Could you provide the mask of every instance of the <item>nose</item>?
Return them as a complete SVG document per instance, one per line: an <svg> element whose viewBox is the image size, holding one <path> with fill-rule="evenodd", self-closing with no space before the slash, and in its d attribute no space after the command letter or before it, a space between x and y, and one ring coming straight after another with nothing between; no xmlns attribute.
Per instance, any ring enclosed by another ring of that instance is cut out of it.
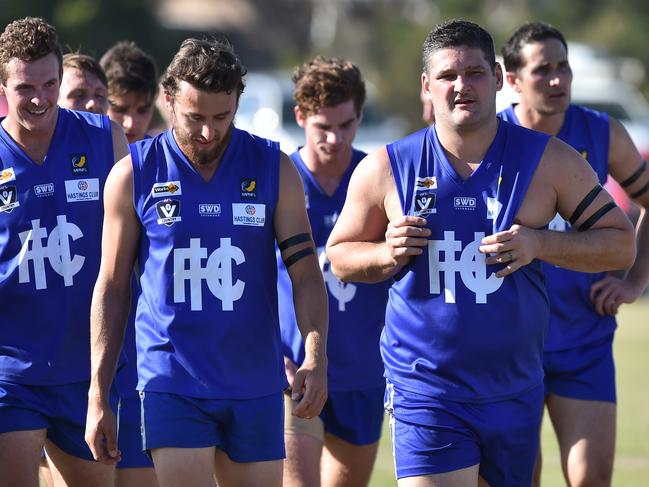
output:
<svg viewBox="0 0 649 487"><path fill-rule="evenodd" d="M85 109L90 112L95 112L96 110L96 104L94 99L93 98L89 98L91 99L88 99L85 105Z"/></svg>
<svg viewBox="0 0 649 487"><path fill-rule="evenodd" d="M463 92L467 85L466 81L465 81L463 76L459 75L458 75L455 80L455 92L459 93Z"/></svg>
<svg viewBox="0 0 649 487"><path fill-rule="evenodd" d="M132 116L128 115L124 115L122 122L122 127L123 125L124 130L128 131L132 128L134 124L134 120Z"/></svg>
<svg viewBox="0 0 649 487"><path fill-rule="evenodd" d="M211 141L214 137L215 130L211 125L207 124L203 124L202 128L201 129L201 137L206 141Z"/></svg>
<svg viewBox="0 0 649 487"><path fill-rule="evenodd" d="M339 142L341 138L340 133L338 130L332 130L334 129L327 131L326 136L326 142L333 145Z"/></svg>

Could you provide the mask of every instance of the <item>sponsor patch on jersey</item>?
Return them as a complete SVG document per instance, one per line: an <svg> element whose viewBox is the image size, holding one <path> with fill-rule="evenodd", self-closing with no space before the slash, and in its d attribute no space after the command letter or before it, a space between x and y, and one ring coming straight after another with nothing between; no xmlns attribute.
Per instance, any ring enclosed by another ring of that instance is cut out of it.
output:
<svg viewBox="0 0 649 487"><path fill-rule="evenodd" d="M94 201L99 200L99 178L88 178L90 179L66 180L65 182L66 196L67 202L75 202Z"/></svg>
<svg viewBox="0 0 649 487"><path fill-rule="evenodd" d="M487 219L496 220L501 210L503 205L496 199L491 197L487 197Z"/></svg>
<svg viewBox="0 0 649 487"><path fill-rule="evenodd" d="M178 196L182 194L181 185L180 181L167 181L169 182L158 183L154 184L151 191L152 198L156 198L172 196Z"/></svg>
<svg viewBox="0 0 649 487"><path fill-rule="evenodd" d="M39 184L33 186L35 196L39 197L43 197L50 196L54 194L54 183L45 183L43 184Z"/></svg>
<svg viewBox="0 0 649 487"><path fill-rule="evenodd" d="M256 183L256 179L252 178L246 178L241 180L241 197L245 199L256 199L257 195L256 191L257 187Z"/></svg>
<svg viewBox="0 0 649 487"><path fill-rule="evenodd" d="M204 216L213 217L221 215L221 205L217 203L199 203L198 208L199 206L199 215Z"/></svg>
<svg viewBox="0 0 649 487"><path fill-rule="evenodd" d="M180 215L180 201L173 199L166 199L156 203L156 209L158 216L157 223L165 225L169 227L175 223L181 221L182 219Z"/></svg>
<svg viewBox="0 0 649 487"><path fill-rule="evenodd" d="M454 197L454 208L457 210L468 210L472 211L476 209L477 201L475 197L464 197Z"/></svg>
<svg viewBox="0 0 649 487"><path fill-rule="evenodd" d="M76 175L87 174L88 172L88 164L87 155L82 153L76 154L71 154L70 158L72 169L72 173Z"/></svg>
<svg viewBox="0 0 649 487"><path fill-rule="evenodd" d="M437 189L437 182L435 176L429 176L422 178L417 178L415 186L415 191L420 190L428 190Z"/></svg>
<svg viewBox="0 0 649 487"><path fill-rule="evenodd" d="M13 181L16 179L15 174L13 167L11 167L0 170L0 185Z"/></svg>
<svg viewBox="0 0 649 487"><path fill-rule="evenodd" d="M9 213L16 207L20 206L19 202L17 198L17 191L15 185L9 185L11 186L6 186L0 189L0 212L4 212Z"/></svg>
<svg viewBox="0 0 649 487"><path fill-rule="evenodd" d="M233 221L233 225L258 226L265 226L265 204L232 203Z"/></svg>
<svg viewBox="0 0 649 487"><path fill-rule="evenodd" d="M422 192L415 193L414 200L414 215L417 216L424 217L430 214L436 213L435 205L436 201L436 193L426 191Z"/></svg>

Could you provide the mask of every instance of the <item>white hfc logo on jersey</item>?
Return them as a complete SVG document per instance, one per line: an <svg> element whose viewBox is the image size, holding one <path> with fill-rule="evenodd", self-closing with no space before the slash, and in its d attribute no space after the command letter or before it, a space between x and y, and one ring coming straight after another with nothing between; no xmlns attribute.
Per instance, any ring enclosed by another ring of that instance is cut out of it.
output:
<svg viewBox="0 0 649 487"><path fill-rule="evenodd" d="M32 262L36 290L47 289L47 284L45 266L45 259L49 262L50 267L59 275L63 277L64 285L68 287L74 285L73 278L81 269L85 261L85 257L78 255L71 256L70 239L74 241L83 237L83 233L78 226L67 221L66 215L57 215L57 224L48 234L47 229L40 226L40 219L31 220L32 228L19 234L22 246L19 256L19 283L30 283L29 263ZM46 238L46 245L42 246Z"/></svg>
<svg viewBox="0 0 649 487"><path fill-rule="evenodd" d="M474 241L470 243L462 250L462 241L455 240L455 231L444 231L444 240L429 240L428 245L430 294L441 294L440 275L444 275L444 294L446 303L456 303L456 275L459 274L463 284L475 294L475 302L479 304L487 303L487 295L492 293L499 289L503 282L503 278L496 277L493 273L487 277L486 270L485 255L479 252L481 241L486 235L482 232L474 232ZM455 258L458 252L461 252L459 260Z"/></svg>
<svg viewBox="0 0 649 487"><path fill-rule="evenodd" d="M174 303L186 303L185 288L185 281L189 281L190 295L190 306L192 311L199 311L203 310L202 297L202 281L206 280L208 288L214 297L220 299L222 311L232 311L234 302L241 298L246 284L238 279L233 283L233 264L240 265L246 261L243 251L238 247L231 245L231 238L220 238L220 246L208 256L207 249L201 246L200 238L191 238L189 248L174 248ZM202 266L202 260L207 259L205 267Z"/></svg>
<svg viewBox="0 0 649 487"><path fill-rule="evenodd" d="M338 302L338 310L344 312L346 309L346 303L350 302L355 296L357 289L356 285L349 283L345 283L337 279L330 269L330 262L326 255L325 247L319 247L318 250L319 262L322 273L329 292Z"/></svg>

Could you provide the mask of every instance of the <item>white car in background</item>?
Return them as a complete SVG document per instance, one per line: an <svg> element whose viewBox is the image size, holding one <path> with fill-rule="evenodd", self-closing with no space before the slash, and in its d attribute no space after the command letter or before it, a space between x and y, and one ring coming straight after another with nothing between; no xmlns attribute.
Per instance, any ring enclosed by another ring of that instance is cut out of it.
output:
<svg viewBox="0 0 649 487"><path fill-rule="evenodd" d="M278 141L283 151L289 154L304 144L304 131L296 124L293 109L295 102L292 95L293 85L288 72L250 72L245 77L245 90L241 97L235 121L235 125L239 128L260 136ZM376 103L375 90L366 80L367 98L363 113L363 119L357 131L354 146L368 153L403 136L407 127L405 121L398 117L386 117L380 112Z"/></svg>

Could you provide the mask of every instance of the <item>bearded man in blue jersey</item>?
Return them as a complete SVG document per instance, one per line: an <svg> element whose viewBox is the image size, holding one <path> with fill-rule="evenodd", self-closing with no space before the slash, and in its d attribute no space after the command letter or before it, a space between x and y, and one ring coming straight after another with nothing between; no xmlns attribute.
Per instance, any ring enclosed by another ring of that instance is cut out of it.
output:
<svg viewBox="0 0 649 487"><path fill-rule="evenodd" d="M632 225L606 192L599 190L593 199L587 196L600 183L586 162L563 142L497 119L494 95L502 87L503 73L496 61L491 35L474 23L454 20L433 28L423 45L422 89L433 103L435 124L373 153L360 163L351 179L345 205L327 244L327 253L336 276L346 281L377 282L393 277L381 345L387 380L387 408L390 413L398 485L417 486L476 486L481 478L492 487L529 486L532 480L542 409L543 386L542 345L549 312L540 260L585 272L631 267L635 254ZM543 229L557 213L574 220L579 232L561 233Z"/></svg>
<svg viewBox="0 0 649 487"><path fill-rule="evenodd" d="M649 227L644 217L649 201L649 171L624 127L618 121L604 113L570 104L572 73L568 59L568 47L563 35L553 26L539 22L530 22L518 28L502 48L507 80L521 99L498 115L504 120L558 137L581 153L594 169L601 184L605 183L609 173L642 209L637 226L637 260L624 278L602 273L588 274L549 264L545 265L551 309L551 318L544 349L545 401L559 441L563 471L571 486L586 486L611 485L615 445L616 413L615 371L612 351L616 312L621 304L634 302L643 292L649 279ZM572 223L558 215L550 224L550 230L570 231ZM536 481L540 482L540 454Z"/></svg>
<svg viewBox="0 0 649 487"><path fill-rule="evenodd" d="M0 120L0 300L3 304L0 312L0 485L38 486L38 464L43 445L54 467L53 472L57 483L79 486L85 485L110 486L114 485L114 469L96 463L83 439L90 374L89 333L90 290L99 271L103 190L107 175L116 160L128 154L123 131L104 115L71 111L57 106L62 70L62 58L55 28L38 18L24 18L8 24L0 37L0 90L8 101L8 115ZM107 401L116 407L116 397L107 393Z"/></svg>
<svg viewBox="0 0 649 487"><path fill-rule="evenodd" d="M292 282L296 314L305 345L305 358L293 381L292 397L299 401L294 414L308 418L318 415L326 399L326 343L327 313L325 288L313 247L300 177L287 155L280 152L278 144L234 128L233 122L244 83L245 69L229 44L211 40L187 39L171 62L162 81L166 107L173 119L173 129L131 146L131 155L118 162L108 179L101 269L94 292L91 319L93 381L91 385L86 438L98 461L115 464L120 457L115 441L115 419L107 405L107 393L123 337L129 298L129 279L136 256L141 287L135 320L144 449L151 453L159 485L211 485L215 476L219 485L282 485L283 431L283 390L287 387L278 321L275 246L277 240Z"/></svg>
<svg viewBox="0 0 649 487"><path fill-rule="evenodd" d="M352 147L365 99L365 85L359 69L352 63L343 59L318 57L297 68L293 74L296 122L304 129L306 143L291 155L305 189L308 214L329 298L328 378L329 394L323 410L317 418L303 419L290 414L296 403L287 398L285 422L287 457L284 470L284 486L362 486L368 483L376 456L383 418L383 397L385 385L379 347L379 337L383 327L388 281L374 285L342 283L332 274L324 250L327 238L342 208L351 173L366 154ZM280 321L287 374L290 384L298 367L304 359L304 348L295 317L290 279L278 255L279 277L278 281Z"/></svg>

